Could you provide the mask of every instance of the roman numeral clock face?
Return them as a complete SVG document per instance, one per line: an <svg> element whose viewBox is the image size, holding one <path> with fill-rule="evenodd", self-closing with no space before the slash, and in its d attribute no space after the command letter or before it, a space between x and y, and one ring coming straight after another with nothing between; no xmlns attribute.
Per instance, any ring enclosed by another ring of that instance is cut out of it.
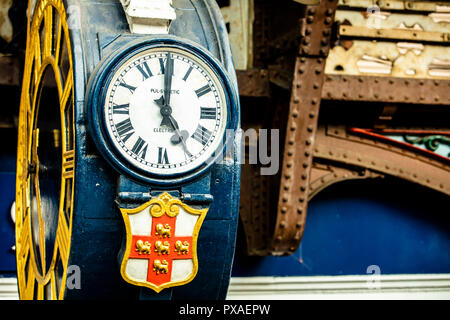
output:
<svg viewBox="0 0 450 320"><path fill-rule="evenodd" d="M113 145L121 155L135 166L147 172L162 175L171 175L185 172L197 168L210 159L211 155L221 145L227 123L227 107L222 85L214 71L204 62L189 52L173 48L153 48L139 53L121 65L114 74L107 90L104 108L104 115L108 134Z"/></svg>

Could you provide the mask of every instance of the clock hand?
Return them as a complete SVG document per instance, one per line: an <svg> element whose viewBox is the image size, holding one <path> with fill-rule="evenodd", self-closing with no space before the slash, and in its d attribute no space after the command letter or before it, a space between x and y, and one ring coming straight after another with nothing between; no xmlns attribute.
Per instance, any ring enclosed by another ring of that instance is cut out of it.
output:
<svg viewBox="0 0 450 320"><path fill-rule="evenodd" d="M175 135L171 137L171 141L173 144L177 144L181 142L185 153L187 155L192 158L192 154L188 151L185 139L189 133L185 130L180 131L179 128L178 124L174 118L170 115L168 117L175 131Z"/></svg>
<svg viewBox="0 0 450 320"><path fill-rule="evenodd" d="M165 125L170 126L170 122L168 118L172 111L170 105L171 89L172 85L173 71L173 59L170 58L170 53L167 54L166 64L164 72L164 81L163 96L155 101L159 106L161 110L161 114L163 118L160 125L161 126Z"/></svg>
<svg viewBox="0 0 450 320"><path fill-rule="evenodd" d="M187 139L188 133L186 130L179 130L179 126L177 122L170 113L172 113L172 109L164 104L164 98L162 95L160 99L154 100L160 107L160 111L163 118L161 125L166 125L173 128L175 130L175 134L171 138L172 144L179 144L181 141L183 144L183 148L186 154L190 157L193 155L188 151L185 141Z"/></svg>
<svg viewBox="0 0 450 320"><path fill-rule="evenodd" d="M170 53L168 53L166 63L164 77L164 102L166 106L170 106L170 100L172 83L173 71L173 59L170 58Z"/></svg>
<svg viewBox="0 0 450 320"><path fill-rule="evenodd" d="M168 120L168 115L170 115L172 111L170 107L171 106L166 106L164 100L164 96L162 96L158 99L154 100L154 101L160 108L160 112L163 118L161 122L160 126L166 125L170 127L171 125L169 118Z"/></svg>

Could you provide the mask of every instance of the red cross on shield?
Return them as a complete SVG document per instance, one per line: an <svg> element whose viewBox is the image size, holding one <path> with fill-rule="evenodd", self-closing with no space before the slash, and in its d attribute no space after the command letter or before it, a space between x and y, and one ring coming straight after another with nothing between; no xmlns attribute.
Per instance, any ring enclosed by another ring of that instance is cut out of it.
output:
<svg viewBox="0 0 450 320"><path fill-rule="evenodd" d="M125 224L127 237L126 246L121 266L121 274L125 281L135 285L148 287L158 292L165 288L186 284L193 280L198 270L197 251L197 244L198 234L208 209L201 210L192 208L165 192L158 197L134 209L120 208Z"/></svg>

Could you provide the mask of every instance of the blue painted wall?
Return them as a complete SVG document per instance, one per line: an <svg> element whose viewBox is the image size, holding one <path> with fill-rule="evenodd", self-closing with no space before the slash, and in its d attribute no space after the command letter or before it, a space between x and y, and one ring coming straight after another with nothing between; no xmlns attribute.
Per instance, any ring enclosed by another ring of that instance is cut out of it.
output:
<svg viewBox="0 0 450 320"><path fill-rule="evenodd" d="M255 276L332 275L365 274L369 265L379 265L382 274L411 273L450 273L450 197L418 186L394 179L346 182L331 186L313 199L309 206L305 233L300 248L290 257L246 257L243 236L239 235L232 276ZM14 226L10 217L10 206L14 200L15 178L15 149L0 155L0 273L15 272L15 256L11 248L14 244Z"/></svg>
<svg viewBox="0 0 450 320"><path fill-rule="evenodd" d="M15 149L11 150L8 150L0 155L0 273L10 272L14 272L16 269L15 253L11 248L15 245L14 228L14 224L11 218L10 209L11 211L11 206L15 199L15 178L16 158Z"/></svg>
<svg viewBox="0 0 450 320"><path fill-rule="evenodd" d="M260 276L337 275L366 274L368 265L378 265L382 274L417 273L450 273L450 197L416 185L393 179L344 182L330 187L317 195L309 204L305 233L300 247L292 256L282 257L247 257L244 252L243 237L240 237L233 268L233 276Z"/></svg>

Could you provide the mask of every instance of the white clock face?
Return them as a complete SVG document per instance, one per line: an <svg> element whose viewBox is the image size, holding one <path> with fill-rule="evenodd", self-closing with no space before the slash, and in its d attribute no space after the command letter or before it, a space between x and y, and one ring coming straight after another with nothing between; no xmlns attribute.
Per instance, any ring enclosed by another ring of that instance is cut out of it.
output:
<svg viewBox="0 0 450 320"><path fill-rule="evenodd" d="M189 52L173 48L152 48L137 54L123 64L113 76L107 91L104 109L107 131L116 149L130 162L137 167L148 172L163 175L169 175L181 173L194 169L210 160L212 154L222 143L227 121L227 107L223 88L215 72L201 60Z"/></svg>

